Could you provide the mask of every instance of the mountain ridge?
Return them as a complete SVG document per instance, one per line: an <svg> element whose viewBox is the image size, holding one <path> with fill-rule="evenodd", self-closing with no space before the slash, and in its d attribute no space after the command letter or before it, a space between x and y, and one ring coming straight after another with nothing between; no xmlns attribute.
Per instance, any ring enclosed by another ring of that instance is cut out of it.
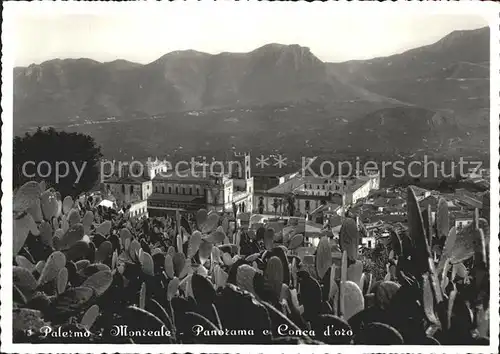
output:
<svg viewBox="0 0 500 354"><path fill-rule="evenodd" d="M371 145L380 151L403 150L405 141L400 132L417 132L408 149L428 148L458 151L457 142L475 151L489 140L489 28L452 33L433 44L385 57L362 61L338 63L322 62L308 47L270 43L246 53L205 53L192 50L170 52L147 64L142 64L121 60L103 63L84 59L53 60L23 68L14 69L14 126L33 127L54 124L61 128L68 127L98 137L99 143L110 144L114 141L131 145L127 149L135 156L137 151L184 147L194 149L224 150L215 141L230 141L232 145L248 148L257 142L274 150L295 144L318 151L334 150L352 146L364 150ZM378 120L381 114L390 117L384 126L372 126L372 119ZM154 134L154 139L146 145L143 138ZM199 141L187 144L181 136ZM418 118L429 128L420 130ZM378 135L369 132L375 128L384 130ZM122 149L117 146L110 149L113 153ZM441 125L426 124L437 120ZM430 139L437 143L424 143ZM176 132L173 136L165 130Z"/></svg>

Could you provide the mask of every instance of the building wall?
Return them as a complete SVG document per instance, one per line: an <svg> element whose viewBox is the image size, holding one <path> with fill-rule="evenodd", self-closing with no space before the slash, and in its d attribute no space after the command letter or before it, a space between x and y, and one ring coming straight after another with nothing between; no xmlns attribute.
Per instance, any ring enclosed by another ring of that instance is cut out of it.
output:
<svg viewBox="0 0 500 354"><path fill-rule="evenodd" d="M145 165L144 170L144 176L150 179L154 179L155 176L159 174L168 172L168 167L166 162L157 160L153 161L148 159L148 160Z"/></svg>
<svg viewBox="0 0 500 354"><path fill-rule="evenodd" d="M249 153L246 153L245 155L244 162L245 160L244 170L245 174L244 178L247 180L251 178L252 177L251 170L251 157Z"/></svg>
<svg viewBox="0 0 500 354"><path fill-rule="evenodd" d="M131 218L139 218L148 217L147 202L146 200L143 200L132 204L130 210L129 209L129 214Z"/></svg>
<svg viewBox="0 0 500 354"><path fill-rule="evenodd" d="M232 179L227 179L224 183L224 201L225 209L228 210L232 210L233 195L234 185L234 180Z"/></svg>
<svg viewBox="0 0 500 354"><path fill-rule="evenodd" d="M351 202L352 204L356 203L359 199L366 198L369 194L369 193L372 188L373 183L369 180L352 193L352 198Z"/></svg>
<svg viewBox="0 0 500 354"><path fill-rule="evenodd" d="M369 237L365 237L361 238L361 242L364 247L371 248L371 249L375 248L376 244L376 238L373 236L367 236Z"/></svg>
<svg viewBox="0 0 500 354"><path fill-rule="evenodd" d="M232 186L235 192L238 191L245 191L246 189L246 180L244 179L232 179Z"/></svg>
<svg viewBox="0 0 500 354"><path fill-rule="evenodd" d="M246 182L246 190L248 194L248 212L253 212L254 194L254 180L252 176L251 178L247 179Z"/></svg>
<svg viewBox="0 0 500 354"><path fill-rule="evenodd" d="M311 183L307 182L299 188L305 192L309 195L322 196L328 196L329 193L338 192L342 191L342 183L339 183L338 179L325 179L324 183Z"/></svg>
<svg viewBox="0 0 500 354"><path fill-rule="evenodd" d="M149 181L142 184L142 192L141 199L146 200L153 192L153 186L152 181Z"/></svg>
<svg viewBox="0 0 500 354"><path fill-rule="evenodd" d="M151 194L152 190L152 185L151 181L150 181L139 184L113 183L108 182L104 184L104 191L106 194L111 193L116 199L117 203L123 203L127 204L135 201L147 199L147 197Z"/></svg>
<svg viewBox="0 0 500 354"><path fill-rule="evenodd" d="M458 230L465 227L470 224L472 224L473 220L472 218L470 219L459 219L455 220L455 228Z"/></svg>
<svg viewBox="0 0 500 354"><path fill-rule="evenodd" d="M287 202L286 195L280 196L253 195L252 212L255 213L260 213L260 209L259 204L261 199L263 203L263 214L275 214L274 201L277 198L278 206L275 213L278 215L289 215ZM295 197L295 213L304 216L322 205L322 200L314 199L308 199L303 196L299 197L301 198ZM280 204L280 198L282 201Z"/></svg>

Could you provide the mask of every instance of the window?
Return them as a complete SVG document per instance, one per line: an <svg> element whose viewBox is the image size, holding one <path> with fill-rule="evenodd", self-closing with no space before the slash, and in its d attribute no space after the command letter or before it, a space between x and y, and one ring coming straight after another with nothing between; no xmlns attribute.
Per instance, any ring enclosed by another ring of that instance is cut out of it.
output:
<svg viewBox="0 0 500 354"><path fill-rule="evenodd" d="M324 184L322 187L323 191L325 188Z"/></svg>
<svg viewBox="0 0 500 354"><path fill-rule="evenodd" d="M130 186L130 194L133 194L134 191L133 186Z"/></svg>
<svg viewBox="0 0 500 354"><path fill-rule="evenodd" d="M193 189L191 186L189 189L189 194L192 195L193 193Z"/></svg>
<svg viewBox="0 0 500 354"><path fill-rule="evenodd" d="M183 186L182 190L182 194L186 194L185 188Z"/></svg>
<svg viewBox="0 0 500 354"><path fill-rule="evenodd" d="M172 192L172 188L170 185L168 188L168 193L171 194Z"/></svg>
<svg viewBox="0 0 500 354"><path fill-rule="evenodd" d="M122 193L125 194L125 185L122 185Z"/></svg>
<svg viewBox="0 0 500 354"><path fill-rule="evenodd" d="M163 195L165 192L165 188L166 187L162 186L162 191Z"/></svg>
<svg viewBox="0 0 500 354"><path fill-rule="evenodd" d="M319 185L317 185L317 189L319 189Z"/></svg>
<svg viewBox="0 0 500 354"><path fill-rule="evenodd" d="M372 241L370 240L366 241L368 242L368 248L371 248L372 246Z"/></svg>
<svg viewBox="0 0 500 354"><path fill-rule="evenodd" d="M179 190L177 186L175 189L175 193L178 194L179 194Z"/></svg>

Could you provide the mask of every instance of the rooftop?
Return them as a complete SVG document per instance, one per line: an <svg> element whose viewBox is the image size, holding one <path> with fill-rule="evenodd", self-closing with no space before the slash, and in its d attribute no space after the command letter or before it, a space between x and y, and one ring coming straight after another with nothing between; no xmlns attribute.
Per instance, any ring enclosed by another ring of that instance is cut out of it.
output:
<svg viewBox="0 0 500 354"><path fill-rule="evenodd" d="M242 192L244 191L240 191L238 192L234 192L233 195L233 201L236 202L243 198L245 198L247 196L247 192L246 191Z"/></svg>
<svg viewBox="0 0 500 354"><path fill-rule="evenodd" d="M295 177L279 185L268 190L269 193L278 193L285 194L293 192L296 189L305 183L305 179L302 177Z"/></svg>
<svg viewBox="0 0 500 354"><path fill-rule="evenodd" d="M472 208L482 208L483 202L476 199L464 194L465 195L458 195L456 196L456 200L460 203L464 204L469 207Z"/></svg>
<svg viewBox="0 0 500 354"><path fill-rule="evenodd" d="M187 169L182 171L178 171L170 170L166 172L157 174L152 181L167 181L190 182L199 182L213 183L217 177L211 175L210 172L203 169L196 169Z"/></svg>

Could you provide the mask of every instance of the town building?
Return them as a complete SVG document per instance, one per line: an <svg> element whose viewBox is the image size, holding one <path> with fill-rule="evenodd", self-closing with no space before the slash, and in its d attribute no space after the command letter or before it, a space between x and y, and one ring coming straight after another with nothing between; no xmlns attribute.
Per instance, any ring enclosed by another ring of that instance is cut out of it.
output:
<svg viewBox="0 0 500 354"><path fill-rule="evenodd" d="M143 164L133 162L117 164L114 160L113 165L117 172L103 183L104 195L112 195L119 205L124 205L147 200L148 215L165 215L179 210L193 212L202 208L239 215L255 213L279 216L297 216L319 224L324 224L330 219L343 215L349 207L359 201L367 198L371 191L379 188L380 176L375 174L344 178L335 177L327 178L319 178L315 176L305 176L301 173L297 172L274 178L261 184L257 190L251 170L251 154L234 154L231 160L206 162L191 161L191 167L188 163L183 171L173 167L166 161L148 158ZM272 186L263 191L262 186Z"/></svg>
<svg viewBox="0 0 500 354"><path fill-rule="evenodd" d="M153 186L152 179L156 174L166 170L167 166L167 162L149 158L146 162L134 161L118 162L114 160L101 163L101 172L102 176L111 176L103 181L101 188L104 198L112 198L119 207L128 205L135 202L140 201L147 200L153 192Z"/></svg>
<svg viewBox="0 0 500 354"><path fill-rule="evenodd" d="M457 231L458 231L464 228L468 225L472 224L473 220L472 215L470 216L466 215L468 216L459 216L455 217L454 224L455 227Z"/></svg>
<svg viewBox="0 0 500 354"><path fill-rule="evenodd" d="M148 215L147 200L140 200L132 203L131 202L130 208L128 211L130 217L134 219L148 218Z"/></svg>
<svg viewBox="0 0 500 354"><path fill-rule="evenodd" d="M136 201L146 200L152 193L152 181L141 176L139 177L133 177L125 175L121 177L117 176L114 176L106 180L103 184L103 189L102 193L104 198L113 197L119 207L125 206Z"/></svg>
<svg viewBox="0 0 500 354"><path fill-rule="evenodd" d="M152 180L153 186L153 192L148 199L148 208L151 215L162 215L176 210L192 212L203 208L220 212L239 213L252 212L253 200L253 180L251 173L250 154L238 154L230 161L214 161L210 163L204 162L195 163L183 171L169 171L157 174Z"/></svg>
<svg viewBox="0 0 500 354"><path fill-rule="evenodd" d="M303 216L316 222L326 222L325 213L329 216L342 215L348 207L360 200L368 197L371 190L378 189L380 185L380 176L377 174L347 178L334 177L330 178L320 178L313 176L303 176L298 173L289 175L280 179L281 183L265 191L260 190L254 191L253 208L255 213L277 215L288 215Z"/></svg>

